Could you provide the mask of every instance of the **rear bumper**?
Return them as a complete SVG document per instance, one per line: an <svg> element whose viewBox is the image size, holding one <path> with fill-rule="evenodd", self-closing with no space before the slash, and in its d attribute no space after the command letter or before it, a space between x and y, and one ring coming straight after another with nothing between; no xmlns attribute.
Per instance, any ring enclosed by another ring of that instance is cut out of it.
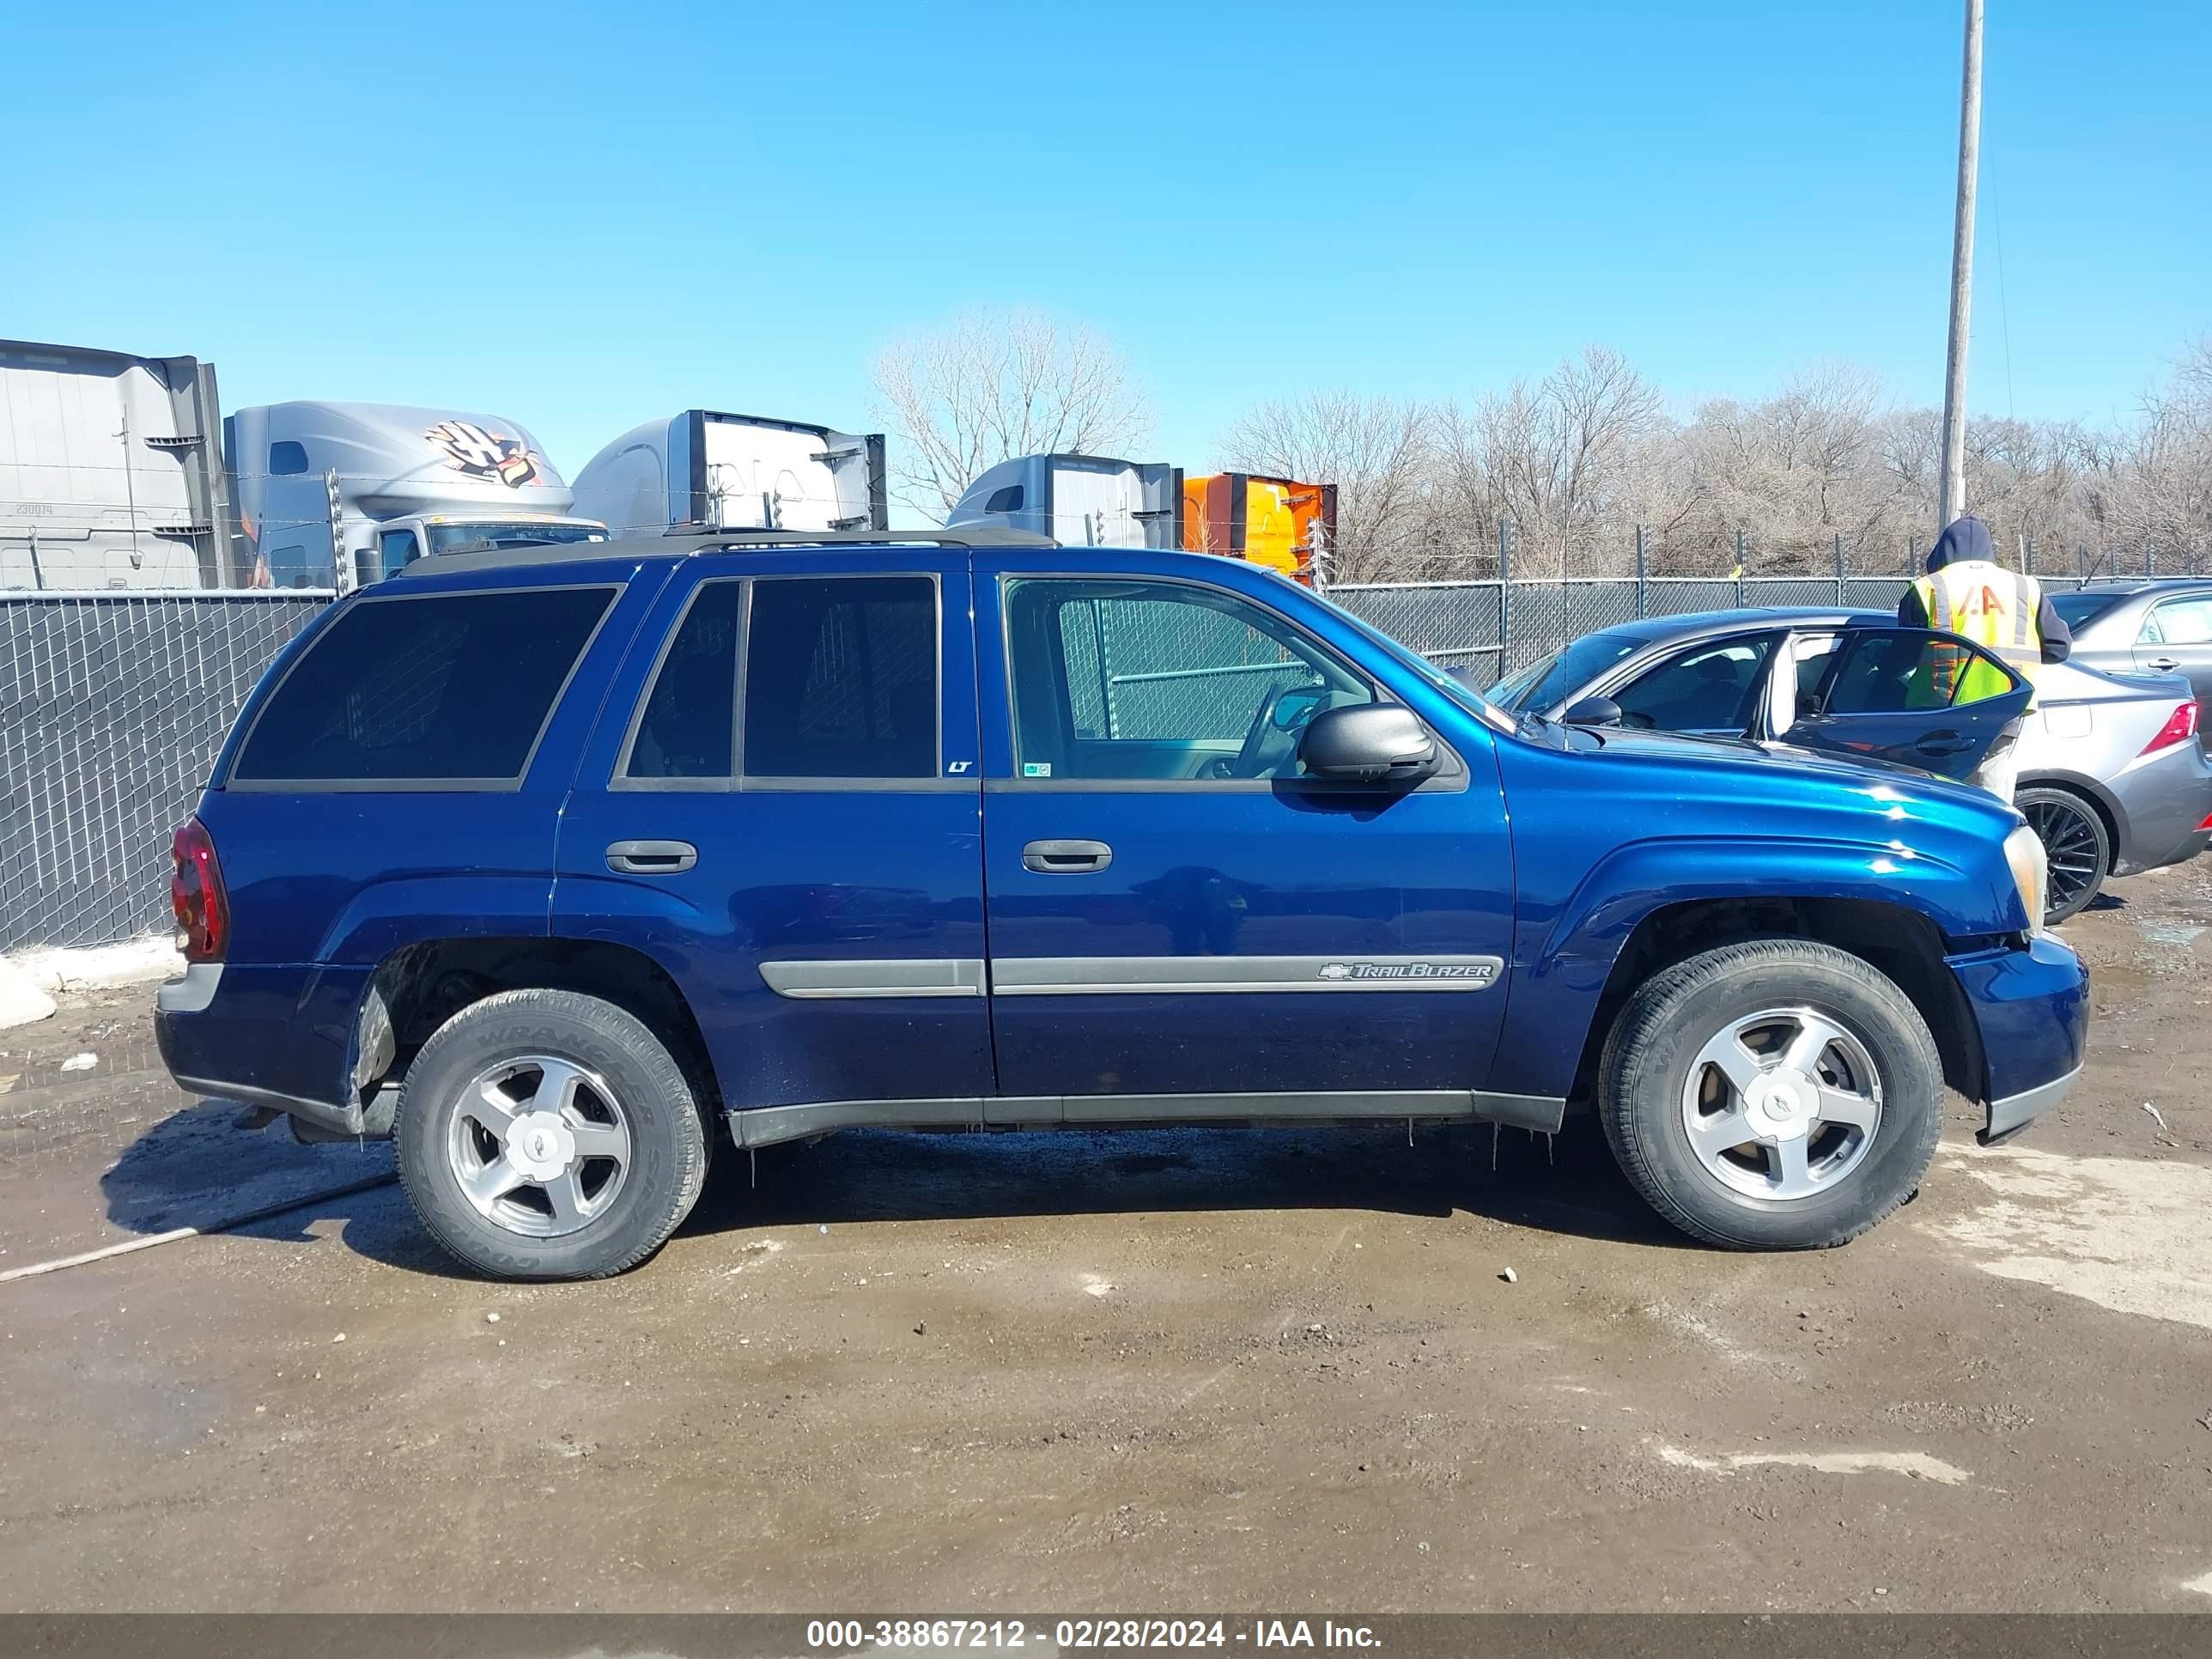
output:
<svg viewBox="0 0 2212 1659"><path fill-rule="evenodd" d="M355 970L232 963L198 963L157 990L154 1033L162 1060L179 1086L190 1092L273 1108L328 1133L355 1137L370 1127L364 1107L349 1099L346 1081L354 1015L367 975Z"/></svg>
<svg viewBox="0 0 2212 1659"><path fill-rule="evenodd" d="M1982 1042L1985 1123L1978 1136L1984 1145L2008 1137L2063 1100L2078 1079L2083 1063L2089 1012L2089 975L2076 952L2057 939L2038 937L2025 948L2007 948L1952 958L1949 964L1966 997Z"/></svg>
<svg viewBox="0 0 2212 1659"><path fill-rule="evenodd" d="M2136 762L2106 784L2124 815L2114 854L2114 874L2124 876L2185 861L2204 851L2212 834L2201 828L2212 811L2212 764L2200 744L2191 741Z"/></svg>

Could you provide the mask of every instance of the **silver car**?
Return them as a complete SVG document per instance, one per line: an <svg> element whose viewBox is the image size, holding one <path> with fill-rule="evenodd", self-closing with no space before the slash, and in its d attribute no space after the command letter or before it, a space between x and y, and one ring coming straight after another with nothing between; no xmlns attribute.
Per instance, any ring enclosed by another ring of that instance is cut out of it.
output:
<svg viewBox="0 0 2212 1659"><path fill-rule="evenodd" d="M2075 641L2072 661L2112 673L2185 674L2194 688L2200 710L2200 738L2212 713L2212 578L2185 577L2103 581L2073 592L2051 594L2051 604L2067 623Z"/></svg>
<svg viewBox="0 0 2212 1659"><path fill-rule="evenodd" d="M1887 612L1848 610L1767 609L1648 618L1592 635L1493 685L1486 696L1515 713L1595 720L1818 748L1965 778L2017 716L2020 703L1993 697L1983 708L1919 707L1901 695L1878 708L1835 706L1834 692L1850 681L1850 663L1869 663L1868 684L1901 689L1899 675L1874 676L1871 635L1895 640L1906 634ZM2197 708L2189 683L2176 674L2114 674L2066 662L2037 670L2036 711L2018 725L2019 775L2014 800L2045 843L2051 862L2047 922L2063 921L2094 899L2106 879L2186 860L2212 843L2212 766L2197 733Z"/></svg>

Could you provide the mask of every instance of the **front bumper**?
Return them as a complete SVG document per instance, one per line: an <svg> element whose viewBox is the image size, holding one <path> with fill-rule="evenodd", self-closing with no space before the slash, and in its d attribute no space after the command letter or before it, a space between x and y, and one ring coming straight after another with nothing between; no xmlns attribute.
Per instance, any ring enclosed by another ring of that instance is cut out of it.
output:
<svg viewBox="0 0 2212 1659"><path fill-rule="evenodd" d="M1981 1039L1985 1124L1978 1138L1985 1145L2011 1136L2064 1098L2079 1077L2083 1063L2090 1006L2088 971L2073 949L2055 938L2038 937L2024 948L2007 947L1949 958L1949 964L1966 998Z"/></svg>

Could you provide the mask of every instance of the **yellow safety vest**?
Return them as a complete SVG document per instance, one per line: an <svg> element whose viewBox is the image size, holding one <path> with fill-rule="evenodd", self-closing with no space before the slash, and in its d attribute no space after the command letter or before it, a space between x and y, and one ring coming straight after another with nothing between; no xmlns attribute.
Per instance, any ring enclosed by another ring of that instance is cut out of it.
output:
<svg viewBox="0 0 2212 1659"><path fill-rule="evenodd" d="M1959 635L1984 647L2033 684L2041 659L2041 637L2038 620L2042 598L2039 582L1990 562L1971 561L1948 565L1913 583L1931 628ZM1978 660L1972 660L1960 677L1954 664L1948 673L1939 663L1937 691L1944 702L1972 702L2004 690L2001 678Z"/></svg>

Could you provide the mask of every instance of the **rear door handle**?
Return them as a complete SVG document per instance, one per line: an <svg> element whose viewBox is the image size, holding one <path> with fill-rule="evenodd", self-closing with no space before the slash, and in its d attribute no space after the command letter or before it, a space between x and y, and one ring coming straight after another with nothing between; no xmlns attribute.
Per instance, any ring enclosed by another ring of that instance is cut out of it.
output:
<svg viewBox="0 0 2212 1659"><path fill-rule="evenodd" d="M1971 741L1954 732L1943 731L1929 733L1920 739L1914 746L1918 753L1933 757L1946 756L1959 753L1971 746Z"/></svg>
<svg viewBox="0 0 2212 1659"><path fill-rule="evenodd" d="M607 866L617 872L639 874L674 874L691 870L697 862L697 849L693 844L680 840L622 840L611 844L605 852Z"/></svg>
<svg viewBox="0 0 2212 1659"><path fill-rule="evenodd" d="M2172 672L2179 666L2179 660L2170 657L2158 657L2151 659L2148 665L2152 668L2160 672Z"/></svg>
<svg viewBox="0 0 2212 1659"><path fill-rule="evenodd" d="M1111 863L1112 853L1109 846L1098 841L1074 839L1052 839L1030 842L1023 848L1023 864L1026 870L1040 873L1091 873L1105 870Z"/></svg>

